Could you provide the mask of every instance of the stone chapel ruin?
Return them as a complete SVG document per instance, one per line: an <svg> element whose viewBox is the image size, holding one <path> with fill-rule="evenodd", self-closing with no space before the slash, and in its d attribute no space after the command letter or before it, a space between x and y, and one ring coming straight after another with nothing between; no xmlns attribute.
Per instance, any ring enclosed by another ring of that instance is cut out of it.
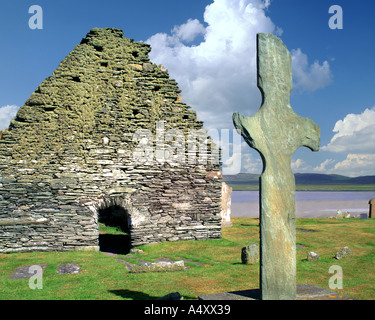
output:
<svg viewBox="0 0 375 320"><path fill-rule="evenodd" d="M221 218L220 213L221 195L220 152L208 135L204 136L203 123L197 120L195 112L180 99L177 83L169 77L167 70L150 62L148 55L151 49L149 45L123 37L123 31L115 28L94 28L87 35L61 63L51 76L44 80L20 109L8 129L3 131L0 140L0 253L30 251L98 249L99 228L98 221L115 221L128 231L131 246L167 241L221 238ZM176 158L180 161L167 161Z"/></svg>

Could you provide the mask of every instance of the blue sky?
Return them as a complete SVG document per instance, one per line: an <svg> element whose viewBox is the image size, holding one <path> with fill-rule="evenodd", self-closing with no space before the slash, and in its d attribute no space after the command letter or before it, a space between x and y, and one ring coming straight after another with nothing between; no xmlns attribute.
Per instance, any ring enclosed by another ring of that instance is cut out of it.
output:
<svg viewBox="0 0 375 320"><path fill-rule="evenodd" d="M93 27L116 27L122 29L126 37L150 43L153 48L150 55L152 61L166 66L172 78L177 80L182 91L183 101L195 109L207 129L233 129L231 115L235 111L248 115L254 114L260 108L260 93L256 87L255 36L257 32L270 32L279 36L292 54L294 85L291 97L291 105L298 114L312 118L321 127L321 151L314 153L304 147L297 150L292 161L293 172L333 173L354 176L375 174L375 64L374 60L375 44L375 21L373 17L375 2L368 0L270 0L192 0L94 1L34 1L15 0L2 3L0 13L0 25L2 32L0 52L0 130L8 126L10 120L39 84L54 71L65 57ZM262 164L258 154L242 142L240 151L229 152L227 163L241 159L242 172L261 173ZM327 12L332 5L340 5L343 11L343 29L330 30L328 22L333 15ZM33 14L28 13L30 5L39 5L43 10L43 29L29 29L29 19Z"/></svg>

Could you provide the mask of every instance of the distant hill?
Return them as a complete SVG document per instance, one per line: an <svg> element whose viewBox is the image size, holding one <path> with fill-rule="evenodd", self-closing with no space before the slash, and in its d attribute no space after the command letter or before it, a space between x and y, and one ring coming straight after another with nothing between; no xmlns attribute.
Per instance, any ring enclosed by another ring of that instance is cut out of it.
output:
<svg viewBox="0 0 375 320"><path fill-rule="evenodd" d="M354 185L361 184L375 184L375 176L371 176L349 177L340 175L330 174L331 175L323 174L312 174L306 173L302 174L300 173L295 174L296 184L303 185L307 185L314 184L312 185L332 184L336 185L341 184L350 184Z"/></svg>
<svg viewBox="0 0 375 320"><path fill-rule="evenodd" d="M367 190L371 189L375 190L375 175L371 176L349 177L340 175L330 174L300 173L296 173L295 176L297 188L301 190L304 189L318 190L329 189L335 189L350 190L350 186L354 190L360 189L356 187L361 187L362 190L366 189ZM240 173L236 175L224 175L222 179L236 190L247 189L256 189L259 183L259 174Z"/></svg>
<svg viewBox="0 0 375 320"><path fill-rule="evenodd" d="M234 184L258 184L260 175L256 174L242 173L240 173L236 175L223 175L223 181L224 181L229 184L233 183Z"/></svg>

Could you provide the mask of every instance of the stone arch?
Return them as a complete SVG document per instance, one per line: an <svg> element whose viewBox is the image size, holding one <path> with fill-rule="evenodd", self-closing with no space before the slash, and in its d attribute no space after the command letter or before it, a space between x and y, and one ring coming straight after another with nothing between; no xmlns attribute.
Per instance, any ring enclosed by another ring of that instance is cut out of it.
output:
<svg viewBox="0 0 375 320"><path fill-rule="evenodd" d="M99 222L103 222L106 226L117 227L125 234L118 234L98 233L98 238L99 250L105 252L125 254L129 252L131 247L131 240L132 218L133 209L128 198L121 196L113 197L105 196L94 203L89 203L88 208L93 212L95 221L99 231Z"/></svg>

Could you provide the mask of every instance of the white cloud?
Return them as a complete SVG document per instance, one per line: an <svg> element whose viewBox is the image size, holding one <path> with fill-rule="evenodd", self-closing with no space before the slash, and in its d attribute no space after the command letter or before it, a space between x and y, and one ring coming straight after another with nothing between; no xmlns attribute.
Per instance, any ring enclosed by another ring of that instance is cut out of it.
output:
<svg viewBox="0 0 375 320"><path fill-rule="evenodd" d="M223 161L222 173L225 175L234 175L240 173L241 169L241 161L242 163L241 153L233 153L232 156Z"/></svg>
<svg viewBox="0 0 375 320"><path fill-rule="evenodd" d="M0 107L0 130L2 130L6 129L9 125L11 120L15 117L19 107L15 105L8 105Z"/></svg>
<svg viewBox="0 0 375 320"><path fill-rule="evenodd" d="M157 64L163 64L169 71L171 77L177 81L182 92L182 99L196 111L199 119L204 121L205 129L233 129L232 114L236 111L244 115L254 114L259 108L261 104L261 95L257 87L256 70L256 33L273 33L280 37L283 31L267 15L267 9L271 4L271 0L214 0L205 9L203 22L190 18L186 23L173 27L170 33L157 33L145 41L151 45L152 49L150 56L151 60ZM307 55L298 49L293 51L294 55L293 67L296 71L295 85L304 90L316 90L328 84L332 77L329 65L326 61L321 64L316 62L309 66ZM250 147L241 150L241 172L261 172L262 168L261 160L251 155ZM239 152L234 152L223 158L224 165L238 163ZM310 165L297 163L293 164L299 171L313 169Z"/></svg>
<svg viewBox="0 0 375 320"><path fill-rule="evenodd" d="M334 173L341 174L349 176L354 176L373 175L375 166L375 154L352 154L348 154L346 159L341 162L337 163L334 167Z"/></svg>
<svg viewBox="0 0 375 320"><path fill-rule="evenodd" d="M317 172L322 172L326 173L328 169L327 166L331 165L336 161L333 159L326 159L326 160L322 162L319 166L315 167L313 170Z"/></svg>
<svg viewBox="0 0 375 320"><path fill-rule="evenodd" d="M292 160L291 165L292 172L293 171L303 168L306 164L305 161L299 158L295 160Z"/></svg>
<svg viewBox="0 0 375 320"><path fill-rule="evenodd" d="M263 164L261 159L259 155L255 155L255 156L251 153L243 153L242 158L242 168L241 172L257 174L261 173L263 168Z"/></svg>
<svg viewBox="0 0 375 320"><path fill-rule="evenodd" d="M224 175L234 175L243 172L261 174L263 166L261 158L258 153L250 148L240 135L237 134L235 130L222 129L220 133L220 140L216 129L210 129L208 132L217 145L220 145L221 151L221 159L223 164L222 169Z"/></svg>
<svg viewBox="0 0 375 320"><path fill-rule="evenodd" d="M310 91L314 91L318 89L322 88L328 85L332 82L332 75L328 61L324 61L321 65L317 60L311 65L308 64L308 59L307 55L302 52L300 48L295 50L291 50L292 65L294 85L295 88L299 88L303 90Z"/></svg>
<svg viewBox="0 0 375 320"><path fill-rule="evenodd" d="M205 33L205 29L203 25L196 19L190 19L184 24L179 26L175 26L172 31L172 38L175 38L177 44L180 40L187 42L190 42L194 40L197 36Z"/></svg>
<svg viewBox="0 0 375 320"><path fill-rule="evenodd" d="M206 129L217 128L233 128L232 115L235 110L246 115L254 114L259 108L261 103L261 95L256 84L256 34L262 32L280 35L283 30L276 26L266 14L266 10L270 5L270 1L254 0L214 0L214 2L206 7L204 14L205 26L196 19L190 19L184 24L174 27L170 34L158 33L146 40L152 47L150 57L153 62L164 65L169 71L172 78L176 80L182 90L183 101L190 105L197 113L199 119L204 121ZM306 55L297 50L299 58L305 58L302 65L298 59L295 63L299 72L297 79L303 88L314 90L323 86L326 80L328 63L308 65ZM197 44L197 36L203 37L203 41ZM308 82L307 77L313 77Z"/></svg>
<svg viewBox="0 0 375 320"><path fill-rule="evenodd" d="M214 2L206 7L204 14L205 26L196 19L189 19L186 23L174 27L169 34L159 32L145 41L153 46L150 55L152 61L167 67L172 78L176 80L182 90L183 101L193 107L197 112L199 119L204 121L206 129L217 128L233 128L232 115L235 110L246 115L253 114L260 108L261 96L256 84L256 34L260 32L273 33L280 36L283 30L276 26L266 14L266 10L270 5L270 0L214 0ZM317 62L309 67L306 55L298 49L294 51L294 67L296 71L296 82L298 87L308 90L315 90L324 86L331 80L329 65L326 61L321 65ZM197 36L203 37L203 41L196 45Z"/></svg>
<svg viewBox="0 0 375 320"><path fill-rule="evenodd" d="M221 130L220 135L217 129L212 129L207 132L213 139L217 146L220 146L221 150L221 154L223 166L222 167L223 174L228 175L235 175L241 171L241 158L242 154L241 141L241 136L236 133L235 130Z"/></svg>
<svg viewBox="0 0 375 320"><path fill-rule="evenodd" d="M312 167L304 160L300 158L291 161L291 168L294 173L303 173L310 172L312 171Z"/></svg>
<svg viewBox="0 0 375 320"><path fill-rule="evenodd" d="M331 140L328 145L322 147L322 151L328 151L340 153L348 152L353 153L362 153L364 154L375 153L375 106L370 109L367 109L360 114L349 114L342 120L337 121L332 132L336 133Z"/></svg>
<svg viewBox="0 0 375 320"><path fill-rule="evenodd" d="M176 79L182 91L183 100L190 105L197 111L199 119L204 120L206 128L233 128L232 120L232 112L237 111L248 114L256 112L260 108L261 96L256 86L256 32L275 32L275 27L270 18L266 16L264 10L270 4L259 0L216 0L205 8L204 19L207 25L205 29L197 20L189 20L184 25L174 27L170 35L159 33L145 41L153 46L150 55L152 61L165 65L168 69L172 78ZM193 35L204 35L204 40L198 45L185 45L186 40L193 41Z"/></svg>

